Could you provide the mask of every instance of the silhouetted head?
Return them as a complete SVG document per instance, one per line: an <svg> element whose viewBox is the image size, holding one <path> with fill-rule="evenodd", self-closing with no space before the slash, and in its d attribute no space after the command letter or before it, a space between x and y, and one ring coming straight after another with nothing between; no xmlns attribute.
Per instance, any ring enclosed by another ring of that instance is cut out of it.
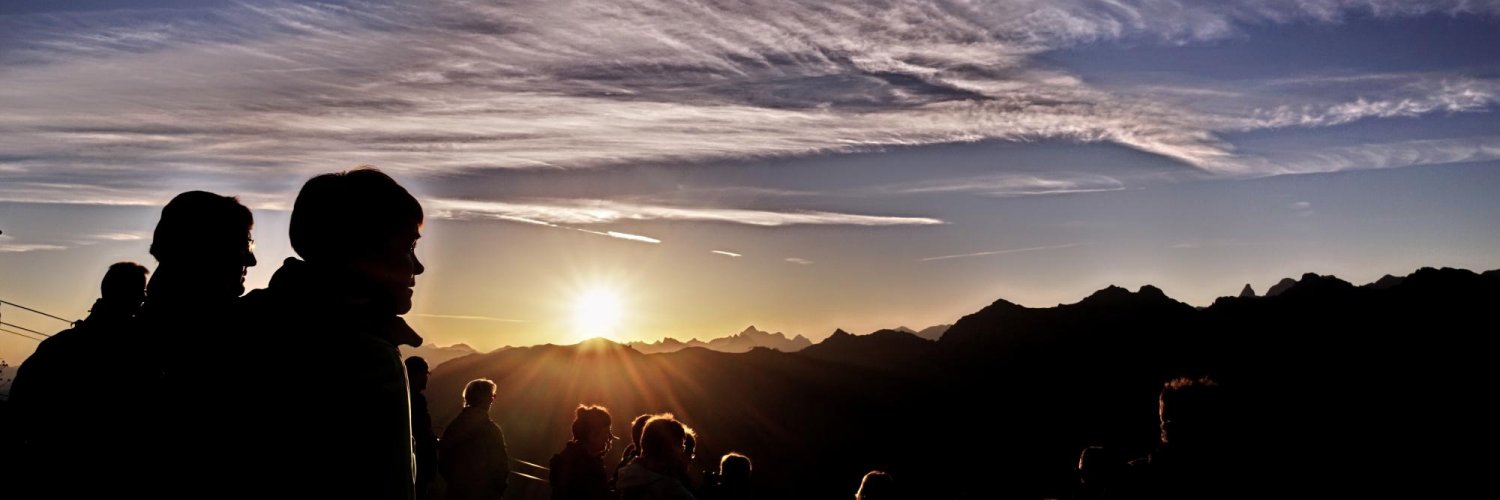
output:
<svg viewBox="0 0 1500 500"><path fill-rule="evenodd" d="M1168 381L1159 395L1159 415L1162 443L1177 446L1196 446L1212 442L1222 430L1224 415L1224 403L1221 386L1209 378L1205 377L1195 379L1184 377Z"/></svg>
<svg viewBox="0 0 1500 500"><path fill-rule="evenodd" d="M648 414L644 414L635 418L632 422L632 431L631 429L632 445L639 451L642 434L646 423L653 417L658 415ZM673 417L669 412L661 415L669 418Z"/></svg>
<svg viewBox="0 0 1500 500"><path fill-rule="evenodd" d="M691 459L687 445L687 437L696 435L690 428L668 416L654 416L646 424L643 430L641 444L641 458L647 462L647 466L659 473L670 474L685 474Z"/></svg>
<svg viewBox="0 0 1500 500"><path fill-rule="evenodd" d="M422 207L412 195L389 176L373 168L363 168L320 175L309 180L298 194L290 220L290 241L295 252L309 263L345 270L358 277L374 298L387 304L399 315L410 311L415 277L425 270L414 252L423 221Z"/></svg>
<svg viewBox="0 0 1500 500"><path fill-rule="evenodd" d="M426 389L429 380L430 370L426 360L418 356L413 356L407 358L404 362L406 368L409 386L413 392L420 392Z"/></svg>
<svg viewBox="0 0 1500 500"><path fill-rule="evenodd" d="M121 262L110 265L101 283L101 297L103 301L124 308L133 310L139 308L145 297L145 288L149 270L143 266L134 262Z"/></svg>
<svg viewBox="0 0 1500 500"><path fill-rule="evenodd" d="M602 455L608 451L612 442L618 438L612 434L612 419L608 409L602 406L580 405L575 409L575 418L572 424L572 430L573 440L583 445L588 452L593 455Z"/></svg>
<svg viewBox="0 0 1500 500"><path fill-rule="evenodd" d="M184 292L215 297L221 295L236 297L244 293L244 278L248 268L257 264L253 251L253 217L250 211L235 198L202 191L189 191L176 196L163 209L149 249L150 253L160 264L158 277L163 269L172 269L177 279L190 280L202 288Z"/></svg>
<svg viewBox="0 0 1500 500"><path fill-rule="evenodd" d="M751 476L752 466L751 460L743 454L732 452L721 457L719 469L721 484L725 486L742 487L748 485Z"/></svg>
<svg viewBox="0 0 1500 500"><path fill-rule="evenodd" d="M894 480L888 473L881 471L871 471L864 476L860 486L855 495L855 500L884 500L896 497Z"/></svg>
<svg viewBox="0 0 1500 500"><path fill-rule="evenodd" d="M492 380L482 378L471 381L467 384L463 393L465 406L488 409L492 404L495 398L496 392L496 385Z"/></svg>

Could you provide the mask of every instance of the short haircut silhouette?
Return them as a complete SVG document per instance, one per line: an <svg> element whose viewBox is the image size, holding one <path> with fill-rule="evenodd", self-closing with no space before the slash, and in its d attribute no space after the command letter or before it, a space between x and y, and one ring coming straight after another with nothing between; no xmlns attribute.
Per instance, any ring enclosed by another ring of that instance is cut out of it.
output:
<svg viewBox="0 0 1500 500"><path fill-rule="evenodd" d="M734 452L730 452L722 457L720 463L720 473L722 484L731 485L742 485L748 483L752 470L752 464L750 458L742 454Z"/></svg>
<svg viewBox="0 0 1500 500"><path fill-rule="evenodd" d="M670 417L664 416L655 416L648 421L643 430L641 446L641 456L646 459L659 462L670 462L675 461L675 455L678 451L683 449L687 436L695 434L690 428Z"/></svg>
<svg viewBox="0 0 1500 500"><path fill-rule="evenodd" d="M149 270L143 266L134 262L121 262L110 265L101 283L101 299L107 302L127 304L133 304L138 307L145 297L145 288Z"/></svg>
<svg viewBox="0 0 1500 500"><path fill-rule="evenodd" d="M189 191L176 196L163 208L160 219L155 228L149 252L160 263L193 262L219 262L224 259L242 257L242 252L246 251L245 243L253 226L253 216L248 208L241 204L236 198L203 191Z"/></svg>
<svg viewBox="0 0 1500 500"><path fill-rule="evenodd" d="M488 379L481 378L472 381L467 384L463 392L465 404L465 406L478 406L491 401L496 393L497 387L495 383Z"/></svg>
<svg viewBox="0 0 1500 500"><path fill-rule="evenodd" d="M419 372L427 372L430 368L427 362L424 358L417 356L412 356L403 361L408 373Z"/></svg>
<svg viewBox="0 0 1500 500"><path fill-rule="evenodd" d="M1225 410L1222 389L1215 381L1207 377L1195 378L1181 377L1166 382L1159 396L1159 414L1162 442L1174 445L1195 445L1213 438L1220 430Z"/></svg>
<svg viewBox="0 0 1500 500"><path fill-rule="evenodd" d="M607 408L602 406L586 405L580 404L575 411L575 418L572 423L571 428L573 438L578 441L585 441L590 433L602 427L609 427L612 422L612 418Z"/></svg>
<svg viewBox="0 0 1500 500"><path fill-rule="evenodd" d="M301 189L294 205L289 229L291 244L296 253L310 262L349 259L376 252L379 245L413 226L420 226L423 221L422 209L419 203L407 190L386 174L368 166L351 170L325 174L310 179Z"/></svg>

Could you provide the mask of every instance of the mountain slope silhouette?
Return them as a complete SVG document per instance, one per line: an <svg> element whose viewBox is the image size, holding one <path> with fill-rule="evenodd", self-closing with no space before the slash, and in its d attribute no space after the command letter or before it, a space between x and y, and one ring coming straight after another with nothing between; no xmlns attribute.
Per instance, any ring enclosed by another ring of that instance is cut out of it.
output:
<svg viewBox="0 0 1500 500"><path fill-rule="evenodd" d="M1364 496L1405 490L1436 497L1485 486L1487 463L1453 447L1484 447L1483 437L1497 416L1486 401L1497 374L1488 337L1500 297L1500 272L1423 268L1382 290L1310 273L1266 296L1226 297L1201 310L1172 299L1155 287L1102 289L1075 303L1031 309L1001 299L960 319L935 343L896 329L855 336L842 331L795 354L760 347L738 354L693 347L654 355L600 339L576 345L523 347L455 359L436 368L428 394L435 423L444 424L458 411L463 383L488 376L500 385L494 416L504 426L513 457L542 461L566 442L572 407L581 402L605 404L614 412L617 434L626 435L625 422L641 412L671 411L701 433L696 469L708 469L721 453L740 450L754 458L760 498L847 498L865 470L891 470L904 483L919 486L925 498L1066 497L1079 449L1102 444L1125 456L1144 456L1157 442L1156 394L1170 377L1212 375L1233 395L1232 444L1246 473L1259 478L1245 486L1255 496ZM618 446L606 462L619 460Z"/></svg>

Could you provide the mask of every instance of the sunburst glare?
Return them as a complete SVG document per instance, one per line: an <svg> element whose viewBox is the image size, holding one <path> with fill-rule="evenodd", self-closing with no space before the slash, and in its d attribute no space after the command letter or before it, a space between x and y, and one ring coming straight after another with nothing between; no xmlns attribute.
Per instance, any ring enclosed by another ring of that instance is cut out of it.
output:
<svg viewBox="0 0 1500 500"><path fill-rule="evenodd" d="M574 331L577 341L596 337L615 338L623 316L623 310L619 296L615 291L602 288L594 288L585 292L576 299L574 307Z"/></svg>

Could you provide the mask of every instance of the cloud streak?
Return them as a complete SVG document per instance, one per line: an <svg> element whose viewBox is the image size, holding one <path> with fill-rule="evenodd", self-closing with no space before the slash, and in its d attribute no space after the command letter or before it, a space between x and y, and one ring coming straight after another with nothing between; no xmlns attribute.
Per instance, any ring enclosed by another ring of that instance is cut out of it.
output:
<svg viewBox="0 0 1500 500"><path fill-rule="evenodd" d="M902 194L957 193L972 193L989 196L1005 197L1116 191L1127 189L1120 179L1102 175L1078 174L1053 174L1045 175L1023 174L1003 174L965 179L932 181L877 188L876 192Z"/></svg>
<svg viewBox="0 0 1500 500"><path fill-rule="evenodd" d="M428 206L437 217L457 219L484 218L548 224L601 224L634 221L686 221L730 223L758 226L821 225L877 226L934 225L945 224L942 220L924 217L866 215L819 211L784 212L727 208L684 207L628 203L604 200L547 200L530 203L521 203L439 199L429 201Z"/></svg>
<svg viewBox="0 0 1500 500"><path fill-rule="evenodd" d="M717 250L712 250L711 253L727 256L733 258L738 258L744 256L741 254L732 252Z"/></svg>
<svg viewBox="0 0 1500 500"><path fill-rule="evenodd" d="M0 253L19 253L40 251L61 250L65 250L67 247L59 245L47 244L31 244L9 243L0 243Z"/></svg>
<svg viewBox="0 0 1500 500"><path fill-rule="evenodd" d="M1058 250L1082 246L1081 244L1074 243L1060 245L1009 249L971 253L921 258L917 261L922 262L968 258L1009 254L1053 250Z"/></svg>

